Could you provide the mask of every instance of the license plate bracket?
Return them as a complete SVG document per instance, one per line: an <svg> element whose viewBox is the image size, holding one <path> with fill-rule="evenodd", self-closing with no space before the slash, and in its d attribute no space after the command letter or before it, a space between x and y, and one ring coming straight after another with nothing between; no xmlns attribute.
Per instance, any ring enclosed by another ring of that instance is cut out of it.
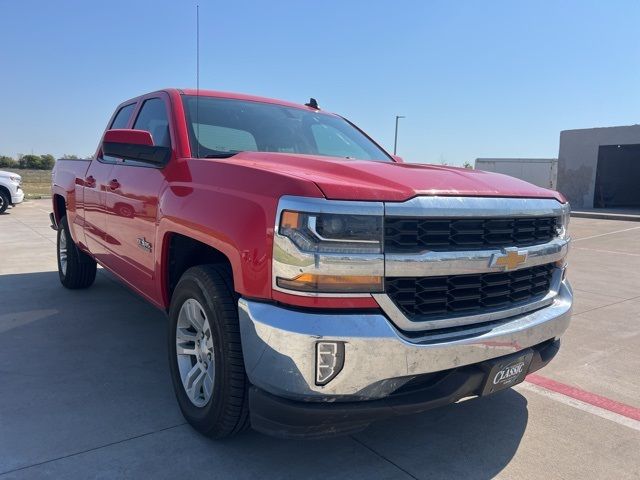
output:
<svg viewBox="0 0 640 480"><path fill-rule="evenodd" d="M480 394L481 396L488 395L513 386L523 381L527 375L533 355L533 351L528 349L506 357L498 358L488 365L486 377Z"/></svg>

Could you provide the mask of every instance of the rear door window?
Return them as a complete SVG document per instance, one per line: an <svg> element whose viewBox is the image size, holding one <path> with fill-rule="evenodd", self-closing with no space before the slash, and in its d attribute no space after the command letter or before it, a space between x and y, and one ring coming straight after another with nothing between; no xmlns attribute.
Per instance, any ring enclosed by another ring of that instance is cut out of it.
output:
<svg viewBox="0 0 640 480"><path fill-rule="evenodd" d="M109 127L109 130L116 129L126 129L128 125L136 104L132 103L124 106L119 109ZM97 159L101 162L106 163L116 163L119 158L103 155L101 151Z"/></svg>
<svg viewBox="0 0 640 480"><path fill-rule="evenodd" d="M109 129L123 129L127 128L129 121L135 106L136 103L124 106L119 110L114 119Z"/></svg>

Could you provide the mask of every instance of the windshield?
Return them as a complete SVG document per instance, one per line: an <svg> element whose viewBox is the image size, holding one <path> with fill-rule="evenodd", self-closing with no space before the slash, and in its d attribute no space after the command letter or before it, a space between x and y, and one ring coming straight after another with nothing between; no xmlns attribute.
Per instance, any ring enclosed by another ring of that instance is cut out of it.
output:
<svg viewBox="0 0 640 480"><path fill-rule="evenodd" d="M386 153L350 123L337 116L274 104L212 97L200 97L196 108L196 96L183 96L192 153L194 157L224 158L245 151L292 153L318 155L364 160L393 161Z"/></svg>

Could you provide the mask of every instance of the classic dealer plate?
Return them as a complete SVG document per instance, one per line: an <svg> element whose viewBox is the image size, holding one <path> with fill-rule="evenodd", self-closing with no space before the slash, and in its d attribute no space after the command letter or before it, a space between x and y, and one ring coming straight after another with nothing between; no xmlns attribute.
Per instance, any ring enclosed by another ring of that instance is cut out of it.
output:
<svg viewBox="0 0 640 480"><path fill-rule="evenodd" d="M525 350L516 354L501 358L496 359L485 379L481 395L487 395L515 385L523 381L528 371L533 355L532 350Z"/></svg>

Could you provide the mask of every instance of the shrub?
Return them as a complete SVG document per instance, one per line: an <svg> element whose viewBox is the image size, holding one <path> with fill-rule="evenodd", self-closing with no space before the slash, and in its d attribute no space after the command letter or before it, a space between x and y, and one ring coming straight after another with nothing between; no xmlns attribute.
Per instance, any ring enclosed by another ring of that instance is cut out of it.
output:
<svg viewBox="0 0 640 480"><path fill-rule="evenodd" d="M18 163L12 158L7 156L1 155L0 156L0 168L16 168L18 167Z"/></svg>

